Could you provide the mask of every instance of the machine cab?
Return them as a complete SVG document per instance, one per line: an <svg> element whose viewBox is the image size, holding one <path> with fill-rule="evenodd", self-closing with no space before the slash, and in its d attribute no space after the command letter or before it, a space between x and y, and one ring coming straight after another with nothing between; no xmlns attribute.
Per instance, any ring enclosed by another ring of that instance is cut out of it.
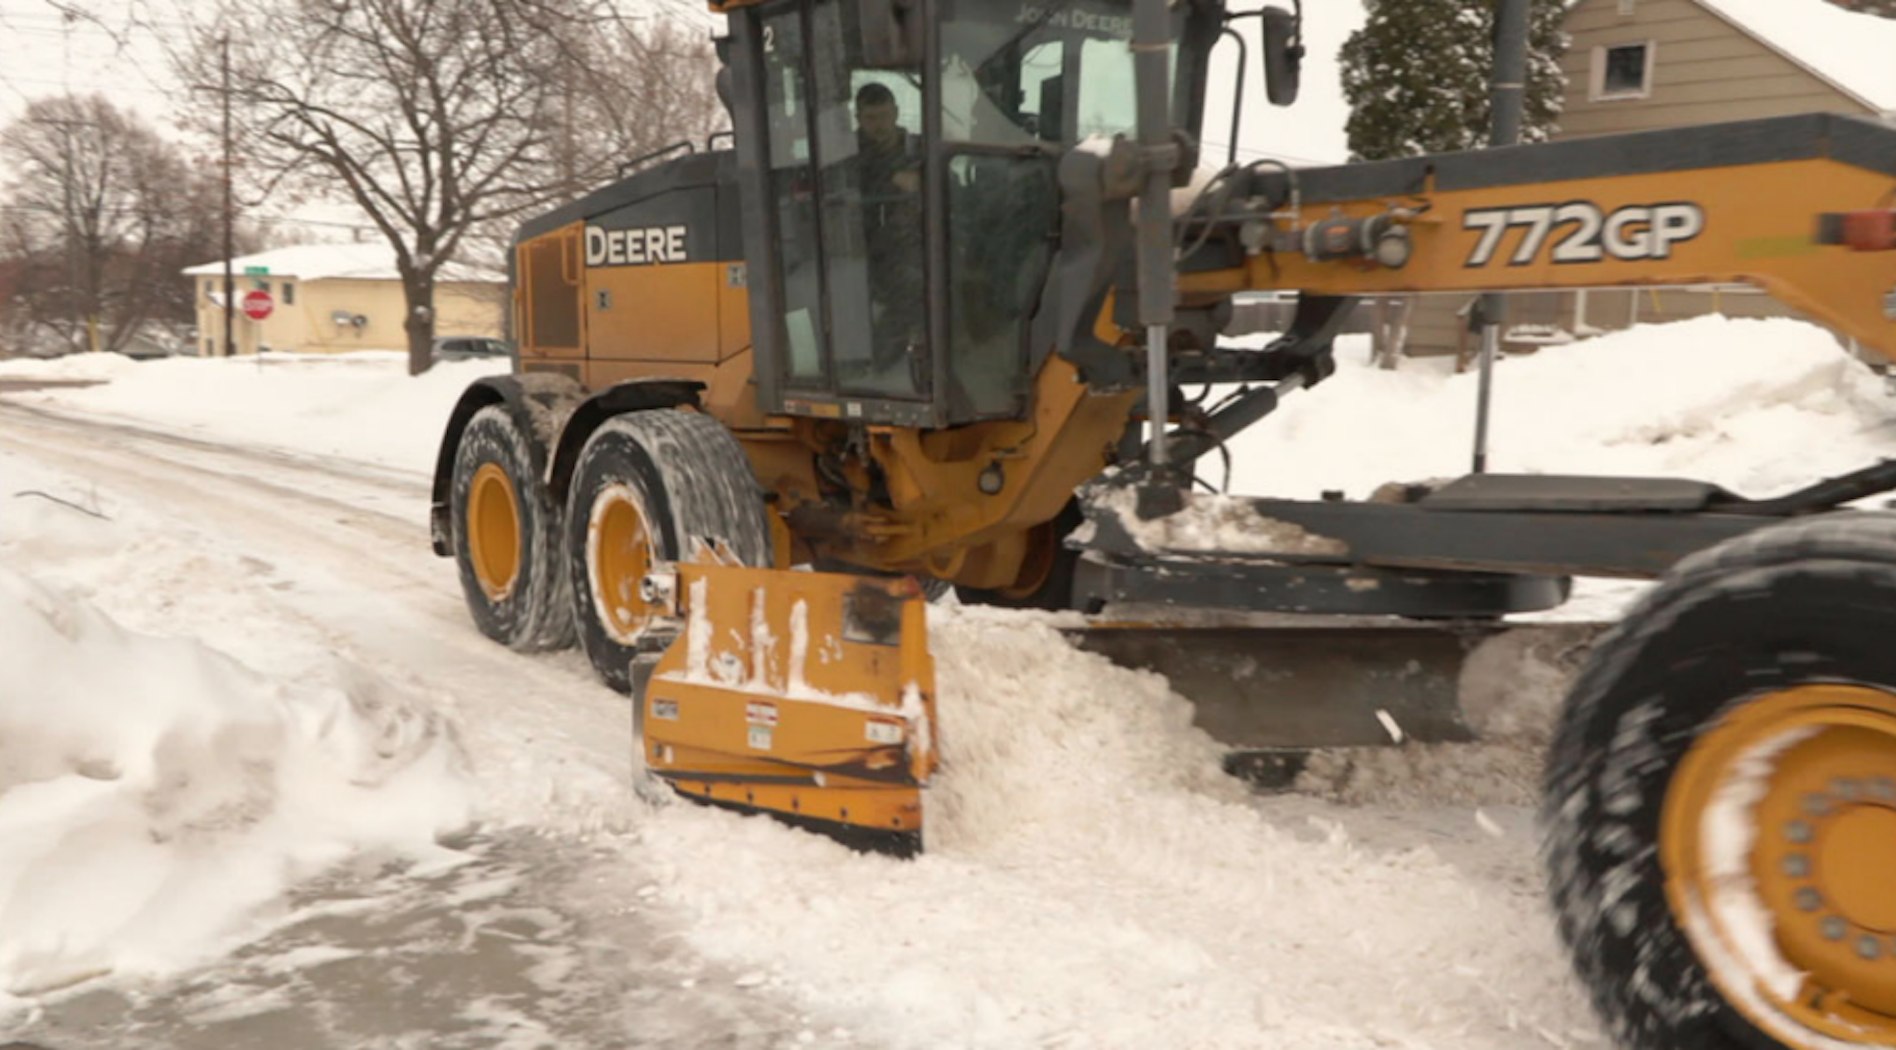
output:
<svg viewBox="0 0 1896 1050"><path fill-rule="evenodd" d="M760 405L767 412L913 426L940 426L1023 415L1037 355L1029 335L1060 245L1059 159L1091 136L1132 135L1135 123L1131 1L1100 0L884 0L769 0L723 8L730 20L728 97L734 117L744 218L746 264ZM1175 5L1173 118L1178 127L1194 129L1202 99L1201 57L1220 29L1220 11L1205 3Z"/></svg>

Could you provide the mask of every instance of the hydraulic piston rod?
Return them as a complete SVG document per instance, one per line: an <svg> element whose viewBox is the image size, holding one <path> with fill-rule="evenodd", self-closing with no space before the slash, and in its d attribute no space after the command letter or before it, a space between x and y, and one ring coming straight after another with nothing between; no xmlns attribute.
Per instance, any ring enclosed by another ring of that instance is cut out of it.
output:
<svg viewBox="0 0 1896 1050"><path fill-rule="evenodd" d="M1173 319L1175 284L1170 189L1179 158L1170 123L1170 20L1166 0L1134 0L1134 45L1137 134L1144 177L1137 227L1140 320L1147 332L1147 373L1150 438L1147 454L1153 467L1164 467L1168 461L1165 428L1169 413L1167 359L1168 328Z"/></svg>

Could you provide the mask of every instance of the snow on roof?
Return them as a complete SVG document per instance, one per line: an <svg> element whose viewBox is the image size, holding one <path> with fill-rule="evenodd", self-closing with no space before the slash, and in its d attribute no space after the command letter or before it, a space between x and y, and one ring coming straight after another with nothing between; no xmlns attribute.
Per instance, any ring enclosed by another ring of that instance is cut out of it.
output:
<svg viewBox="0 0 1896 1050"><path fill-rule="evenodd" d="M272 277L292 277L307 281L327 279L399 280L393 248L384 242L298 245L241 256L232 260L232 269L241 277L247 268L262 267ZM444 265L439 275L440 280L502 282L506 276L495 270L452 262ZM223 260L186 268L183 273L188 276L222 276Z"/></svg>
<svg viewBox="0 0 1896 1050"><path fill-rule="evenodd" d="M1845 10L1825 0L1697 0L1701 4L1871 108L1886 114L1896 114L1896 20Z"/></svg>

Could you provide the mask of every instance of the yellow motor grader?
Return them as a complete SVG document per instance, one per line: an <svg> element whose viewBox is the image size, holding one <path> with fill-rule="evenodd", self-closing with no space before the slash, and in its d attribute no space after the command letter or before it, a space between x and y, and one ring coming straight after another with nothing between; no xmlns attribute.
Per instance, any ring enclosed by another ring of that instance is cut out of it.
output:
<svg viewBox="0 0 1896 1050"><path fill-rule="evenodd" d="M1354 297L1370 294L1749 282L1882 354L1896 356L1896 127L1818 115L1326 168L1236 163L1194 179L1210 52L1234 18L1262 18L1264 84L1275 103L1293 96L1302 11L1226 12L1221 0L729 0L719 88L734 122L730 145L658 162L523 225L511 258L518 367L465 391L440 449L432 520L436 553L456 557L471 613L484 634L523 651L580 643L604 682L635 697L636 746L648 770L685 796L900 847L918 848L938 740L923 585L952 585L963 601L1141 616L1097 632L1169 652L1179 674L1208 658L1151 613L1168 607L1384 618L1377 623L1476 624L1561 603L1575 574L1662 580L1593 650L1564 711L1546 771L1549 885L1574 961L1616 1037L1639 1049L1896 1046L1896 517L1845 506L1896 487L1888 462L1762 500L1691 480L1479 474L1364 501L1249 499L1192 493L1195 466L1291 394L1321 386ZM1260 349L1221 344L1235 294L1275 290L1296 296L1289 329ZM1223 651L1264 647L1267 632L1216 632ZM1334 659L1372 661L1374 645L1351 642Z"/></svg>

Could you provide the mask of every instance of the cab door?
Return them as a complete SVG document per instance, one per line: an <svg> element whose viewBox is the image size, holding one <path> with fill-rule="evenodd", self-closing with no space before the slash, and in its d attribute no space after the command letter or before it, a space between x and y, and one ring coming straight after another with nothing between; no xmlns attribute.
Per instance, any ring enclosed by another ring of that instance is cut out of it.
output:
<svg viewBox="0 0 1896 1050"><path fill-rule="evenodd" d="M740 129L740 169L763 206L747 209L747 228L756 229L751 216L768 224L769 236L747 246L761 394L767 411L913 424L932 420L926 274L921 72L868 69L861 59L855 0L783 0L757 8L733 35L753 34L759 82L746 94L762 104L748 141ZM859 126L859 97L877 108L880 135L872 136Z"/></svg>

